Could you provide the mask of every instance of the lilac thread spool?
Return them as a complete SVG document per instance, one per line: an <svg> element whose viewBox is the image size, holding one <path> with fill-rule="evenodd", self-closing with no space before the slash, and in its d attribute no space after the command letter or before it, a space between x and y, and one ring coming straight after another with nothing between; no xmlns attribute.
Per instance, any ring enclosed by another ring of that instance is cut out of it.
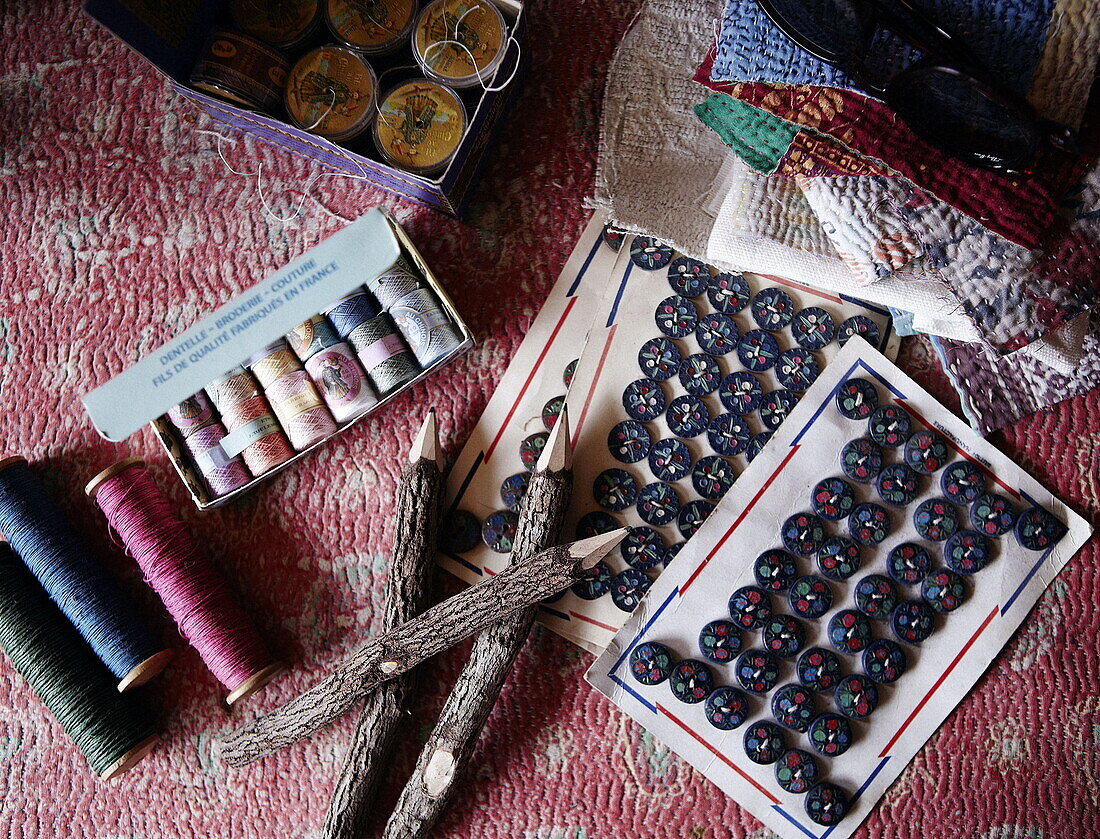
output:
<svg viewBox="0 0 1100 839"><path fill-rule="evenodd" d="M421 372L419 366L395 327L389 315L384 313L358 326L348 337L348 342L356 352L378 394L384 395L412 380Z"/></svg>
<svg viewBox="0 0 1100 839"><path fill-rule="evenodd" d="M218 421L202 428L184 440L185 445L213 497L218 498L247 484L252 477L239 456L229 457L220 444L227 435L225 427Z"/></svg>
<svg viewBox="0 0 1100 839"><path fill-rule="evenodd" d="M367 380L366 372L353 353L349 345L343 342L339 342L311 356L305 363L305 367L336 421L343 423L370 409L379 401Z"/></svg>
<svg viewBox="0 0 1100 839"><path fill-rule="evenodd" d="M389 308L389 313L422 367L426 368L458 349L463 342L463 337L450 318L437 295L430 288L418 288L407 294Z"/></svg>
<svg viewBox="0 0 1100 839"><path fill-rule="evenodd" d="M177 404L168 410L167 417L180 434L181 438L186 439L199 430L212 424L217 421L214 409L205 393L200 391Z"/></svg>
<svg viewBox="0 0 1100 839"><path fill-rule="evenodd" d="M296 356L304 363L319 352L340 342L340 337L324 315L318 314L296 327L285 336L287 343Z"/></svg>

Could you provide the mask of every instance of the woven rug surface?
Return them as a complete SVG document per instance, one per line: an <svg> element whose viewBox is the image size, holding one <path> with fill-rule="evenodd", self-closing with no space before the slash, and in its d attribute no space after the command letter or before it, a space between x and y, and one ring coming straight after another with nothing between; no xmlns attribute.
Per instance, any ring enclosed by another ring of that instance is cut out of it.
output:
<svg viewBox="0 0 1100 839"><path fill-rule="evenodd" d="M492 154L466 222L449 220L345 179L324 178L302 191L315 169L308 163L235 136L219 145L211 125L177 97L150 67L65 3L9 0L0 19L0 200L6 211L0 242L0 449L29 457L94 548L102 553L178 653L173 668L142 691L157 711L164 738L157 752L119 780L102 785L5 659L0 667L0 835L14 837L316 837L351 730L351 719L246 770L230 770L217 759L212 741L237 723L218 708L221 689L179 637L131 562L118 552L80 488L98 470L129 453L143 456L293 669L241 712L249 716L292 697L378 628L392 532L389 516L399 458L429 404L439 409L448 457L455 457L587 220L582 201L593 189L601 93L612 51L638 7L636 0L531 0L530 76ZM121 446L100 440L85 418L78 398L182 328L380 202L396 211L482 340L477 350L299 465L225 510L199 515L190 505L148 429ZM859 836L1045 839L1100 836L1100 578L1094 541L1053 584L1011 645L904 774ZM589 656L544 630L536 630L516 666L474 758L474 773L436 835L485 839L594 839L598 837L765 837L760 825L583 683ZM1061 496L1094 518L1100 509L1100 395L1093 392L1011 425L998 441ZM463 657L460 649L429 663L398 754L383 811L400 785ZM906 367L945 399L951 392L926 344L912 341L902 356ZM436 592L453 593L458 584L439 573Z"/></svg>

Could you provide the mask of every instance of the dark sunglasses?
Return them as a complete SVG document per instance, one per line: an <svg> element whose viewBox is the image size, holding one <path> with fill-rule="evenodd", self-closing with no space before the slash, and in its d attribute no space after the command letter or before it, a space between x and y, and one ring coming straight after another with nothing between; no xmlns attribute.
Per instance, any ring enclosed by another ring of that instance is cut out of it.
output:
<svg viewBox="0 0 1100 839"><path fill-rule="evenodd" d="M809 53L847 73L862 89L886 101L917 136L962 162L1010 174L1030 174L1044 141L1060 151L1076 151L1076 134L1071 128L1039 118L1024 98L996 81L963 44L908 0L756 0L760 7L783 33ZM884 59L884 34L889 32L924 55L892 76Z"/></svg>

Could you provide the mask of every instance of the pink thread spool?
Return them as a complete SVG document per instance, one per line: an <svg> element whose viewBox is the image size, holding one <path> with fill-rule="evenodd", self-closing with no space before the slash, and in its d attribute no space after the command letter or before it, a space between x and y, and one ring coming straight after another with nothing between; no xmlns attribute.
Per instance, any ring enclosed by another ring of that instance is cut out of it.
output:
<svg viewBox="0 0 1100 839"><path fill-rule="evenodd" d="M214 409L206 395L200 391L169 409L167 415L170 421L179 432L182 438L186 439L197 431L210 425L216 421Z"/></svg>
<svg viewBox="0 0 1100 839"><path fill-rule="evenodd" d="M267 387L266 392L276 415L279 419L292 445L299 451L333 434L336 430L335 423L304 368L283 375Z"/></svg>
<svg viewBox="0 0 1100 839"><path fill-rule="evenodd" d="M366 374L348 345L342 341L313 354L305 363L305 368L337 422L343 423L372 408L378 400L367 380Z"/></svg>
<svg viewBox="0 0 1100 839"><path fill-rule="evenodd" d="M86 494L94 500L141 569L147 582L158 593L182 634L198 653L212 674L229 692L225 701L231 706L258 691L282 671L252 623L185 525L175 515L169 503L139 458L128 458L99 473L86 487Z"/></svg>
<svg viewBox="0 0 1100 839"><path fill-rule="evenodd" d="M236 367L206 386L206 392L220 413L231 439L221 444L231 453L239 452L252 474L259 477L293 457L294 453L252 376L241 367Z"/></svg>

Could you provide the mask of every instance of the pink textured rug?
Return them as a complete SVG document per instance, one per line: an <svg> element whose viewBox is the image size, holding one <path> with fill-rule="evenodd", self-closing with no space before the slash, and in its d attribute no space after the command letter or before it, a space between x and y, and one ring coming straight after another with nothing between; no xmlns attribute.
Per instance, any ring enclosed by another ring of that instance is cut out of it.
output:
<svg viewBox="0 0 1100 839"><path fill-rule="evenodd" d="M607 63L639 2L532 0L528 47L532 68L464 224L404 205L348 180L322 179L303 197L311 166L265 147L236 139L223 148L234 169L250 173L263 163L263 191L277 214L289 214L304 199L303 216L287 226L265 218L255 181L228 172L206 122L172 94L149 67L65 4L13 0L0 21L0 201L6 210L0 264L0 399L3 450L27 456L173 642L175 631L129 561L118 553L79 489L93 473L124 454L143 454L239 588L265 631L293 662L293 670L245 709L245 715L292 696L376 628L387 565L395 463L429 404L439 408L448 454L456 454L584 224L581 200L592 189L600 96ZM483 343L453 368L229 510L200 516L190 507L148 430L122 448L100 440L85 420L78 397L196 318L380 201L395 210L451 291ZM1100 590L1094 541L1053 585L1012 645L905 774L860 836L1044 839L1100 836ZM181 647L174 667L145 690L165 733L159 750L118 782L100 784L8 663L0 663L0 834L15 837L299 837L316 836L350 731L350 720L247 770L229 770L213 757L212 740L235 723L218 709L219 688L192 651ZM493 715L464 795L442 823L437 835L494 839L592 839L599 837L762 837L761 826L582 683L589 657L546 631L535 631ZM1100 395L1092 394L1015 424L1002 442L1041 479L1087 514L1100 513ZM462 659L457 652L432 663L393 774L394 792ZM922 343L912 343L902 361L940 394L947 387ZM440 574L438 590L451 593L458 584Z"/></svg>

